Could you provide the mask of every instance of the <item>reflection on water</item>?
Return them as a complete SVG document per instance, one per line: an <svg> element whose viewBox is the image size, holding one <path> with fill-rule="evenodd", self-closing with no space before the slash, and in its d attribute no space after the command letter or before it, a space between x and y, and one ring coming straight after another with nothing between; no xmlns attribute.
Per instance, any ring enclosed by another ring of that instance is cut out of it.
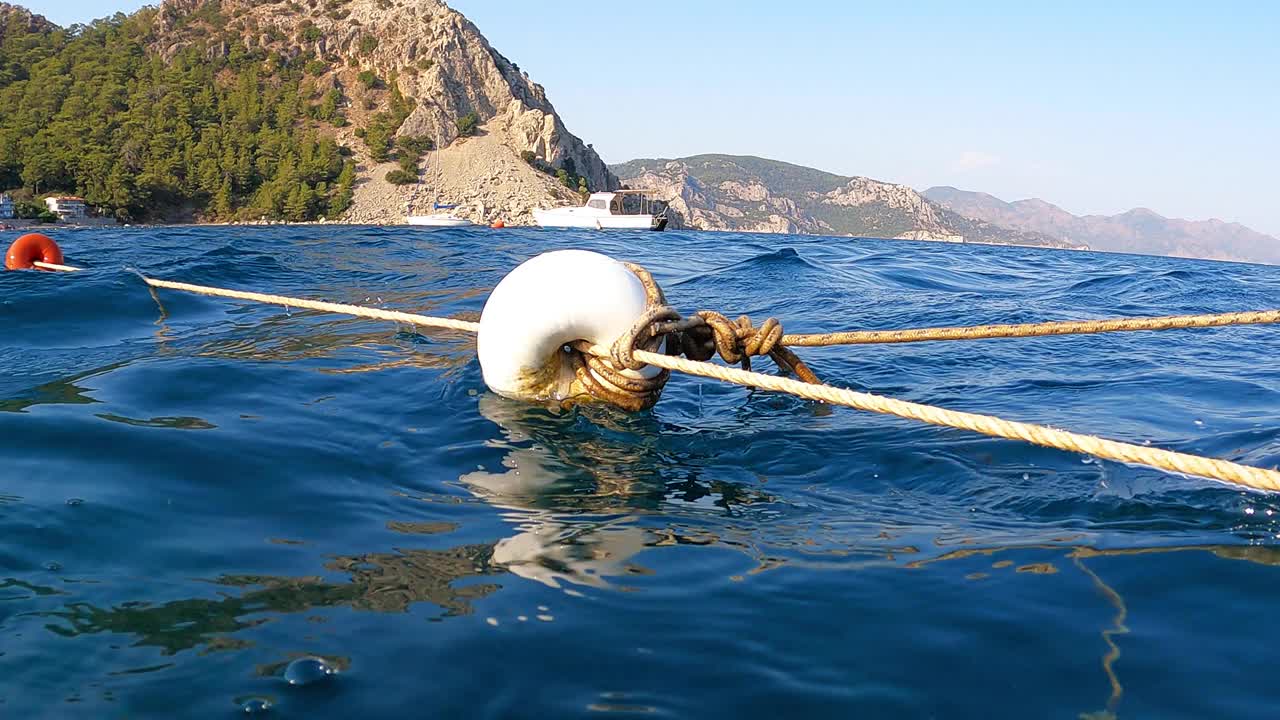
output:
<svg viewBox="0 0 1280 720"><path fill-rule="evenodd" d="M689 476L667 487L654 467L654 451L626 440L625 434L637 432L632 423L652 422L618 415L596 417L599 424L571 415L559 417L488 393L480 398L480 413L503 428L508 446L502 473L472 472L460 479L476 495L500 510L515 532L490 544L468 544L442 550L411 549L390 553L366 553L332 558L323 567L349 575L348 583L329 582L316 577L222 576L210 582L221 588L240 588L240 595L190 599L156 604L138 600L106 608L78 601L46 614L49 630L67 637L104 632L137 636L136 645L157 647L166 655L203 646L207 651L243 649L249 643L230 636L270 621L262 613L297 614L320 608L344 607L367 611L399 613L418 603L429 603L443 609L442 618L470 614L472 601L490 595L502 586L494 582L457 585L458 581L512 574L557 588L563 583L607 589L611 578L650 573L631 559L650 548L722 544L717 535L670 526L646 527L639 525L670 498L715 498L713 505L724 509L774 501L768 494L729 483L703 484ZM590 441L553 450L540 440L574 422L586 422L602 433ZM458 529L454 523L421 523L389 520L387 529L414 535L450 533ZM753 543L728 541L723 544L753 555ZM32 586L32 592L57 592Z"/></svg>
<svg viewBox="0 0 1280 720"><path fill-rule="evenodd" d="M66 378L38 385L25 392L23 397L0 399L0 412L25 412L28 408L39 405L67 404L76 405L99 403L99 401L86 395L89 390L77 384L78 382L105 374L122 367L128 363L114 363L109 365L84 372L78 373Z"/></svg>
<svg viewBox="0 0 1280 720"><path fill-rule="evenodd" d="M217 587L242 589L240 596L221 595L217 599L195 598L154 605L141 600L104 608L78 602L44 615L52 621L48 630L67 637L87 634L112 633L136 636L136 645L157 647L167 655L202 646L210 650L241 648L248 642L231 639L229 635L270 621L261 613L294 614L321 608L343 607L376 612L403 612L415 603L429 602L443 609L445 617L471 613L470 601L490 594L500 587L495 584L471 584L457 589L452 583L467 578L501 574L491 563L491 545L465 545L440 551L412 550L400 553L380 553L334 558L325 568L350 574L349 583L327 582L315 577L225 576L211 582Z"/></svg>
<svg viewBox="0 0 1280 720"><path fill-rule="evenodd" d="M194 430L204 430L215 429L217 426L199 418L189 417L157 417L148 419L130 418L111 413L100 413L95 416L106 421L115 422L136 427Z"/></svg>
<svg viewBox="0 0 1280 720"><path fill-rule="evenodd" d="M677 544L712 544L720 538L695 536L670 528L641 527L646 515L657 511L676 494L690 502L717 495L714 504L723 508L773 501L766 493L727 483L704 485L692 471L672 489L663 479L663 468L676 464L642 440L659 432L650 415L627 416L605 408L585 408L559 415L486 392L479 398L478 411L503 429L507 450L503 459L504 472L475 471L459 478L472 493L505 512L503 516L518 532L495 543L493 561L516 575L558 588L562 582L601 588L611 586L608 579L650 572L631 559L646 549ZM591 429L571 444L558 441L568 429L585 424Z"/></svg>

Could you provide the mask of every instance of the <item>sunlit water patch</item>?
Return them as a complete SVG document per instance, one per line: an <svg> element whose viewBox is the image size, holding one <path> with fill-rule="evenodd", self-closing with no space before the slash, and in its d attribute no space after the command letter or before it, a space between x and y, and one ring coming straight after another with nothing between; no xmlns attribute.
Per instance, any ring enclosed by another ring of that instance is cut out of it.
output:
<svg viewBox="0 0 1280 720"><path fill-rule="evenodd" d="M83 231L59 235L70 262L91 268L78 276L0 273L0 717L533 717L1063 717L1255 718L1273 715L1273 607L1280 598L1280 500L1198 480L677 376L654 412L631 416L597 407L559 414L496 397L484 388L470 336L146 289L136 274L474 319L503 273L542 250L582 246L648 266L677 307L779 317L790 332L1280 308L1280 271L1269 267L1034 249L735 234L296 228ZM1236 329L808 350L800 352L829 383L1269 467L1280 463L1274 328Z"/></svg>

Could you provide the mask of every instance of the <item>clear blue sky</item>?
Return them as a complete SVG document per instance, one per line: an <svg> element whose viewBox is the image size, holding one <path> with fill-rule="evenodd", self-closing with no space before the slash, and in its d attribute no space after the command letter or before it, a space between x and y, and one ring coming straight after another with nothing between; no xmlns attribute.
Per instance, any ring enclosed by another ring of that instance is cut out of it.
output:
<svg viewBox="0 0 1280 720"><path fill-rule="evenodd" d="M924 188L938 183L986 191L1008 200L1039 196L1077 213L1115 213L1141 205L1174 217L1231 219L1280 236L1280 2L1242 2L936 2L893 3L831 0L653 0L631 3L565 1L451 0L477 24L494 46L543 84L569 127L613 163L637 157L673 157L708 152L763 155L844 174L858 174ZM29 0L33 8L64 24L137 7L137 1Z"/></svg>

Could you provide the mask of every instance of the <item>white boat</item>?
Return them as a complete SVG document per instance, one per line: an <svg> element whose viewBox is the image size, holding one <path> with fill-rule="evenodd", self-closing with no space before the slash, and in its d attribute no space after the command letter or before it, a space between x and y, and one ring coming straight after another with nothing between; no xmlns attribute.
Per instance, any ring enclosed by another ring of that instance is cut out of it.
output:
<svg viewBox="0 0 1280 720"><path fill-rule="evenodd" d="M649 230L660 231L665 229L668 223L665 207L655 215L652 211L656 203L648 198L654 191L646 190L617 190L619 191L592 193L585 206L561 208L534 211L535 222L542 227Z"/></svg>
<svg viewBox="0 0 1280 720"><path fill-rule="evenodd" d="M454 215L450 213L437 213L425 215L413 215L405 217L408 225L432 227L452 228L463 227L473 227L476 225L469 220Z"/></svg>

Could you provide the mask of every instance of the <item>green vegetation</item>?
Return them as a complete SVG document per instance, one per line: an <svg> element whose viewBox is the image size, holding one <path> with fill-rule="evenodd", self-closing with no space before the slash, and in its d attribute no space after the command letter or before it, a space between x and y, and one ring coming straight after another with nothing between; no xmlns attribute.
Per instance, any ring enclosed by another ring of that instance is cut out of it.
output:
<svg viewBox="0 0 1280 720"><path fill-rule="evenodd" d="M396 185L405 185L414 184L419 182L419 176L416 168L412 171L407 171L402 168L394 170L388 173L385 179L389 182Z"/></svg>
<svg viewBox="0 0 1280 720"><path fill-rule="evenodd" d="M357 136L362 137L370 153L371 158L378 162L385 162L391 159L392 142L397 132L414 108L414 102L401 94L397 82L393 79L390 84L391 90L386 111L377 113L372 117L369 125L361 131L357 131Z"/></svg>
<svg viewBox="0 0 1280 720"><path fill-rule="evenodd" d="M538 158L534 152L525 150L520 153L522 159L535 169L555 177L568 188L575 190L584 195L589 195L591 191L587 178L576 174L576 165L571 158L565 158L562 167L558 168Z"/></svg>
<svg viewBox="0 0 1280 720"><path fill-rule="evenodd" d="M718 185L727 181L743 181L745 177L756 177L769 188L786 188L785 192L800 195L811 192L824 194L847 184L852 178L838 175L788 163L751 156L735 156L715 154L706 154L679 159L694 170L699 181L711 185ZM612 167L619 177L631 177L642 167L660 166L670 161L663 159L638 159Z"/></svg>
<svg viewBox="0 0 1280 720"><path fill-rule="evenodd" d="M419 164L423 155L435 148L434 142L426 136L401 136L395 142L396 151L400 167L387 174L387 181L399 185L413 184L420 182L420 173Z"/></svg>
<svg viewBox="0 0 1280 720"><path fill-rule="evenodd" d="M210 219L282 218L300 221L340 213L350 205L355 167L333 140L318 132L320 123L344 124L338 110L342 93L332 90L319 99L304 81L304 69L317 58L307 53L292 59L248 48L228 36L197 40L166 60L150 53L157 10L144 10L130 17L120 15L75 29L28 32L25 26L10 25L0 41L0 188L22 188L32 194L71 192L123 220L138 220L179 210L193 210ZM226 42L229 50L224 58L207 50Z"/></svg>
<svg viewBox="0 0 1280 720"><path fill-rule="evenodd" d="M473 111L455 121L456 128L460 137L469 137L474 135L478 129L480 119L477 113Z"/></svg>
<svg viewBox="0 0 1280 720"><path fill-rule="evenodd" d="M563 162L561 167L556 174L557 177L568 189L575 190L584 195L588 195L590 192L589 184L586 178L576 174L576 165L572 158L566 157Z"/></svg>
<svg viewBox="0 0 1280 720"><path fill-rule="evenodd" d="M14 203L14 210L16 218L23 219L36 220L43 223L53 223L57 221L57 216L53 213L49 211L44 203L35 201L29 198L16 197Z"/></svg>

